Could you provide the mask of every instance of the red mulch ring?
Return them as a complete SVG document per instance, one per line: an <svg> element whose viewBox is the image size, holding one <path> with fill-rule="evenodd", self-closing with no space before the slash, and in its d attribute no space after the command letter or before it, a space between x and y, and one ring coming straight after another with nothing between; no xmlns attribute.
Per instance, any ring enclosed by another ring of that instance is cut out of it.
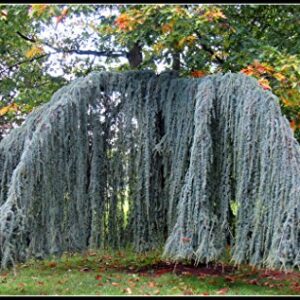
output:
<svg viewBox="0 0 300 300"><path fill-rule="evenodd" d="M266 271L261 271L259 277L261 278L265 278L270 279L275 281L288 280L299 280L300 283L300 274L299 272L291 271L286 272L282 271L274 270L264 270Z"/></svg>
<svg viewBox="0 0 300 300"><path fill-rule="evenodd" d="M233 272L237 269L232 266L223 266L219 264L215 265L209 264L208 265L204 264L199 264L196 266L189 264L166 262L162 261L152 265L137 269L132 270L128 270L129 273L138 273L142 275L153 275L158 276L162 275L166 273L174 273L177 275L184 275L205 276L209 275L210 276L222 276Z"/></svg>
<svg viewBox="0 0 300 300"><path fill-rule="evenodd" d="M234 283L238 280L252 285L265 286L269 288L276 288L280 289L288 285L294 292L300 294L300 271L290 271L286 272L277 270L273 270L250 268L250 266L244 265L241 269L230 265L212 264L198 264L197 266L191 263L187 264L164 261L161 261L155 264L142 267L125 267L123 271L133 274L138 274L142 276L160 276L167 273L172 273L178 275L192 275L200 278L211 277L222 277L229 283Z"/></svg>

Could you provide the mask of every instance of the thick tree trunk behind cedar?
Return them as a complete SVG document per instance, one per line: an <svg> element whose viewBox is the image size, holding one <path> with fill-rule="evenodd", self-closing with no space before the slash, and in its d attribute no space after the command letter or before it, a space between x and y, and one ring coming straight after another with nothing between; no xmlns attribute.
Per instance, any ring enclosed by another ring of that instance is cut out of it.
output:
<svg viewBox="0 0 300 300"><path fill-rule="evenodd" d="M173 60L172 69L175 71L179 71L180 69L180 53L178 52L174 52L172 56L173 56Z"/></svg>
<svg viewBox="0 0 300 300"><path fill-rule="evenodd" d="M129 63L131 68L135 69L139 67L142 62L143 59L142 54L142 47L139 43L135 43L133 47L130 50L127 56Z"/></svg>

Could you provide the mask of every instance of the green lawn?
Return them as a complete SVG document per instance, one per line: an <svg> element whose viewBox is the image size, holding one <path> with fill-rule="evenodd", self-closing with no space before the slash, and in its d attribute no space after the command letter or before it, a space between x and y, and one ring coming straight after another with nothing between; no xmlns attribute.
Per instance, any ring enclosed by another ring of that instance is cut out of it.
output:
<svg viewBox="0 0 300 300"><path fill-rule="evenodd" d="M238 270L227 267L223 273L221 266L198 266L197 268L187 264L178 264L175 268L171 262L162 261L158 251L142 255L135 254L130 251L122 252L118 251L102 252L90 252L82 254L65 255L60 258L41 261L30 261L25 264L17 265L15 269L0 273L0 295L7 295L295 295L300 294L300 272L295 271L286 274L276 271L253 270L246 266L241 266Z"/></svg>

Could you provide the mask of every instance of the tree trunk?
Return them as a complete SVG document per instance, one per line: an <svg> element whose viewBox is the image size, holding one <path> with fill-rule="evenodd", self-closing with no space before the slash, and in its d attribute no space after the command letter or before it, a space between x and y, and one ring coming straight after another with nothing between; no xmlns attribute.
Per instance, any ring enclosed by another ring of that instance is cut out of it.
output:
<svg viewBox="0 0 300 300"><path fill-rule="evenodd" d="M172 54L173 60L172 69L176 71L179 71L180 69L180 52L173 52Z"/></svg>
<svg viewBox="0 0 300 300"><path fill-rule="evenodd" d="M136 43L135 43L133 47L130 49L128 54L127 55L127 59L128 57L129 64L132 69L134 69L138 68L140 64L141 64L143 59L142 54L142 47L138 42Z"/></svg>

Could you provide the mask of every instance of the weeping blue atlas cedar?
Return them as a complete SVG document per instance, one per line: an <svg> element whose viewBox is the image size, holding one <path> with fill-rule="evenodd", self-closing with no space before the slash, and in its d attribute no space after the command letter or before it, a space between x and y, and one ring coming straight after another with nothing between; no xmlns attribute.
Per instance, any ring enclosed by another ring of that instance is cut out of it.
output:
<svg viewBox="0 0 300 300"><path fill-rule="evenodd" d="M277 98L260 87L255 79L239 74L214 75L199 79L179 78L172 71L157 75L149 71L119 73L95 72L74 81L54 94L51 101L33 111L22 126L14 130L0 142L0 259L2 268L31 257L42 258L52 255L59 255L66 251L76 251L109 247L118 248L133 246L136 251L146 251L164 245L164 256L178 260L185 258L200 262L218 261L225 254L227 241L231 239L231 259L237 264L246 262L256 266L272 268L291 268L300 266L300 150L287 121L281 113ZM237 205L236 221L232 222L231 202Z"/></svg>

